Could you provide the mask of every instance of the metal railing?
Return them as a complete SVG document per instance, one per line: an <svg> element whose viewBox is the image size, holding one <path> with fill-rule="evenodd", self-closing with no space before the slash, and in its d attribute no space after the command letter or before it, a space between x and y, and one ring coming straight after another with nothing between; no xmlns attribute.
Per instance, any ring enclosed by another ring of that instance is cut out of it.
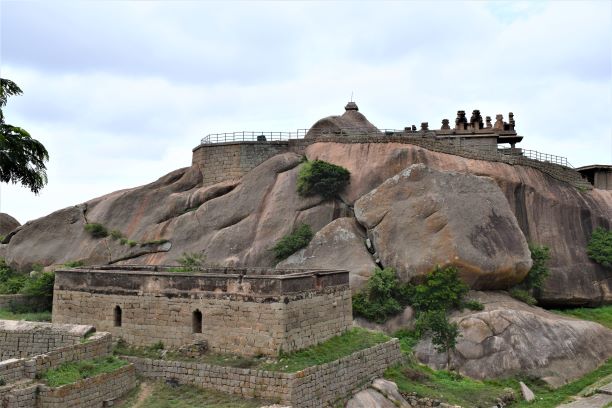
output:
<svg viewBox="0 0 612 408"><path fill-rule="evenodd" d="M405 133L405 130L387 129L374 130L370 128L342 128L337 130L321 129L298 129L295 131L282 131L278 132L268 131L243 131L223 133L209 134L201 139L201 144L230 143L233 142L254 142L283 141L299 139L303 139L308 133L314 137L349 136L391 136Z"/></svg>
<svg viewBox="0 0 612 408"><path fill-rule="evenodd" d="M566 157L555 155L550 154L537 151L518 148L505 148L497 150L504 155L519 156L529 159L547 163L555 164L570 168L574 168L568 161Z"/></svg>
<svg viewBox="0 0 612 408"><path fill-rule="evenodd" d="M324 137L349 136L368 136L372 137L399 136L404 136L410 138L422 133L407 130L387 129L379 129L352 127L354 128L342 128L334 130L310 128L312 129L298 129L295 131L244 131L210 134L201 139L201 144L209 144L239 142L259 142L284 141L302 139L308 134L314 138ZM463 147L460 143L454 147L464 150L485 150L490 153L495 153L512 156L517 156L537 161L559 165L573 169L573 166L568 162L566 157L545 153L533 150L529 150L518 148L501 148L496 150L495 147L468 145ZM450 137L444 137L440 139L431 139L443 144L447 144L454 138Z"/></svg>

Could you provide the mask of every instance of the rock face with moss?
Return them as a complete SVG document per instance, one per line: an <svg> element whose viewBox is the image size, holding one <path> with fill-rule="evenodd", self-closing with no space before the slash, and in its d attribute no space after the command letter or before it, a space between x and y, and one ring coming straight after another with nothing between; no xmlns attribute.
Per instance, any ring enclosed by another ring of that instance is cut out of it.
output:
<svg viewBox="0 0 612 408"><path fill-rule="evenodd" d="M476 312L469 311L457 312L451 315L451 321L458 322L461 335L458 339L456 349L451 355L451 366L463 374L477 379L504 378L519 374L541 378L556 388L595 369L612 354L612 331L597 323L570 318L552 313L537 307L532 307L511 298L507 294L492 292L476 292L471 295L485 306L484 310ZM430 340L424 340L419 343L415 353L418 359L434 368L446 368L446 354L436 352Z"/></svg>

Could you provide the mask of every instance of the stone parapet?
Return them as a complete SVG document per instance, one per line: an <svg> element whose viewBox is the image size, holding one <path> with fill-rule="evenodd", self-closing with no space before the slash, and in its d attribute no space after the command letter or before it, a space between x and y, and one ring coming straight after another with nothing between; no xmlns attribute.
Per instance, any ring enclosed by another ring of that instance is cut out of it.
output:
<svg viewBox="0 0 612 408"><path fill-rule="evenodd" d="M329 363L310 367L294 373L286 373L262 370L236 368L193 362L158 360L136 357L122 357L133 363L138 373L144 377L154 379L174 379L181 384L189 384L208 389L212 389L231 394L241 395L246 398L258 398L291 405L295 408L311 408L333 407L340 400L346 399L356 391L367 387L374 378L381 376L388 367L401 362L403 358L397 338L360 351Z"/></svg>

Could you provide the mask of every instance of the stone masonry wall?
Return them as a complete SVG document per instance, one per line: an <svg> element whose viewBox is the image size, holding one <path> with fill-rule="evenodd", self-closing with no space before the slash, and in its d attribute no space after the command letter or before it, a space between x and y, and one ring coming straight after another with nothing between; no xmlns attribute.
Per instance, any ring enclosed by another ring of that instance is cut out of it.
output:
<svg viewBox="0 0 612 408"><path fill-rule="evenodd" d="M54 349L42 354L27 358L11 359L5 360L0 362L0 378L4 379L6 383L11 383L26 379L34 379L40 374L49 369L54 368L66 362L78 361L108 356L112 353L112 339L110 333L99 332L94 334L85 341L70 345Z"/></svg>
<svg viewBox="0 0 612 408"><path fill-rule="evenodd" d="M46 300L39 297L32 296L19 294L11 294L9 295L0 295L0 309L9 309L13 307L31 307L35 308L40 307L47 304Z"/></svg>
<svg viewBox="0 0 612 408"><path fill-rule="evenodd" d="M138 269L114 270L91 269L56 271L53 316L53 322L95 323L98 329L108 331L133 345L146 346L161 341L172 349L202 340L207 341L209 348L216 352L246 355L277 355L281 350L289 352L324 341L347 330L352 324L351 298L347 271L251 269L211 269L201 273L183 274ZM201 315L201 326L193 324Z"/></svg>
<svg viewBox="0 0 612 408"><path fill-rule="evenodd" d="M79 343L85 336L95 330L92 326L81 326L72 324L56 325L58 324L18 321L0 320L0 360L25 357L46 353L51 350L62 347Z"/></svg>
<svg viewBox="0 0 612 408"><path fill-rule="evenodd" d="M417 145L433 151L455 155L472 159L499 162L514 165L522 165L535 168L558 180L566 182L578 188L585 189L592 189L591 185L575 170L554 164L539 161L520 156L511 156L498 153L496 140L489 138L470 139L452 138L437 139L433 137L426 137L418 133L414 135L394 135L330 136L307 139L294 139L284 142L240 142L217 144L203 144L193 149L192 165L198 165L202 172L206 185L241 177L257 165L276 154L290 151L302 155L309 144L320 142L349 143L403 143ZM248 157L247 165L241 166L241 160Z"/></svg>
<svg viewBox="0 0 612 408"><path fill-rule="evenodd" d="M104 401L112 401L124 395L134 388L136 382L134 365L127 365L113 372L103 374L89 378L70 384L55 388L43 386L39 387L38 403L40 408L98 408L103 406Z"/></svg>
<svg viewBox="0 0 612 408"><path fill-rule="evenodd" d="M355 353L335 361L321 365L308 368L296 374L292 383L291 402L294 408L314 408L335 406L337 401L348 398L356 391L366 388L373 379L382 375L388 367L401 362L403 358L397 338L389 341Z"/></svg>
<svg viewBox="0 0 612 408"><path fill-rule="evenodd" d="M367 387L371 380L382 375L387 368L403 360L397 338L386 342L354 353L338 360L322 365L310 367L295 373L287 373L216 366L208 364L192 362L157 360L135 357L123 357L134 364L139 374L147 378L158 379L172 378L183 384L191 384L204 388L213 389L232 394L241 395L247 398L258 398L291 405L295 408L317 408L332 407L337 400L350 396L353 392Z"/></svg>
<svg viewBox="0 0 612 408"><path fill-rule="evenodd" d="M220 181L239 178L266 160L277 154L288 151L288 142L240 142L209 144L204 144L197 147L193 150L192 165L197 165L202 171L204 185L214 184Z"/></svg>
<svg viewBox="0 0 612 408"><path fill-rule="evenodd" d="M211 350L221 353L252 355L260 354L275 355L281 350L290 351L316 344L345 331L351 324L351 302L348 286L338 290L332 289L322 293L307 293L294 300L287 296L288 304L282 299L233 298L195 294L190 298L172 298L151 294L139 296L113 295L71 291L55 290L53 320L57 322L95 323L98 329L107 331L133 345L146 346L161 341L168 347L178 347L200 340L206 340ZM202 314L202 333L194 333L192 326L192 313L198 309ZM122 311L121 327L115 326L114 310L117 305Z"/></svg>

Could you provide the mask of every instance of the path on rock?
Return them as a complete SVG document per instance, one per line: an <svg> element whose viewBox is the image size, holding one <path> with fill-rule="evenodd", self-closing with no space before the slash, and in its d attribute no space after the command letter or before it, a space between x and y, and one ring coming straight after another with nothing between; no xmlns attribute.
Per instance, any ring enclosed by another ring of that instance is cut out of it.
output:
<svg viewBox="0 0 612 408"><path fill-rule="evenodd" d="M597 389L595 394L589 397L580 398L570 403L560 405L556 408L603 408L609 406L609 404L612 404L612 382Z"/></svg>

